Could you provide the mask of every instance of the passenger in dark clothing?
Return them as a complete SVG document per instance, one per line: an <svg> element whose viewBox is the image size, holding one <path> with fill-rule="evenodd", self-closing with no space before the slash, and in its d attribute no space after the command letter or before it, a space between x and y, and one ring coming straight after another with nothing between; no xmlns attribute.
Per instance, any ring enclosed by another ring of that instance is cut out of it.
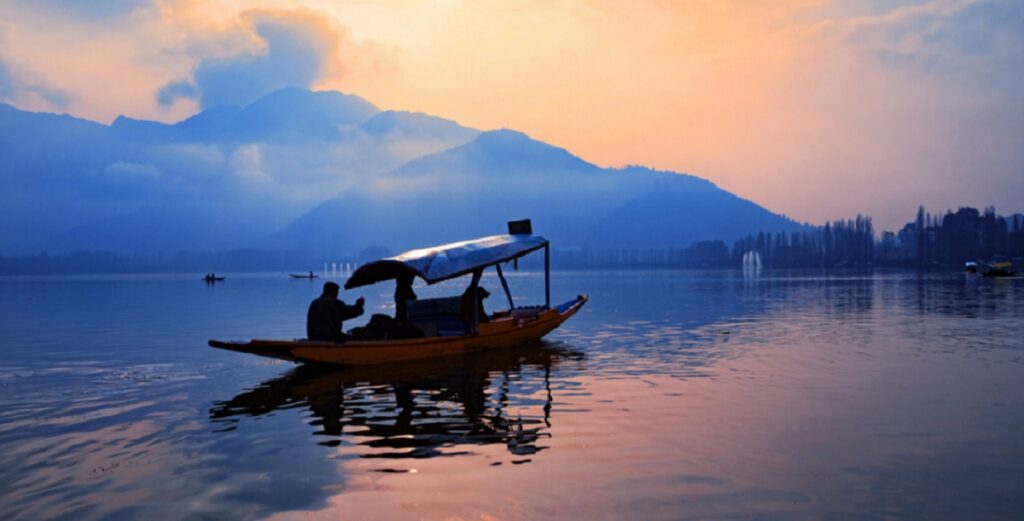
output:
<svg viewBox="0 0 1024 521"><path fill-rule="evenodd" d="M473 324L474 302L473 287L469 287L462 295L460 300L461 308L461 316L466 323L472 328ZM491 295L484 287L476 287L476 317L478 323L485 323L491 321L485 311L483 304L483 300Z"/></svg>
<svg viewBox="0 0 1024 521"><path fill-rule="evenodd" d="M396 287L394 295L396 312L395 319L401 322L408 322L407 301L417 299L417 295L412 288L414 276L410 275L405 275L396 279Z"/></svg>
<svg viewBox="0 0 1024 521"><path fill-rule="evenodd" d="M341 343L345 341L345 336L342 329L342 324L344 320L357 317L363 314L364 298L360 297L352 307L337 299L340 287L335 282L326 282L323 287L323 292L321 296L311 302L307 315L307 338L311 340Z"/></svg>

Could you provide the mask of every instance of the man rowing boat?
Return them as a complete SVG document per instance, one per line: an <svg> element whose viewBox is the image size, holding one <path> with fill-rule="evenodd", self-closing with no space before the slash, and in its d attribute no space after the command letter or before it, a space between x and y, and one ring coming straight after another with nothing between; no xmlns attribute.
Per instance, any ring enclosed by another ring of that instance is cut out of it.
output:
<svg viewBox="0 0 1024 521"><path fill-rule="evenodd" d="M346 337L342 329L343 321L363 315L365 299L361 297L357 299L354 306L349 306L337 298L339 293L339 285L330 281L323 284L323 292L321 296L311 302L307 314L307 338L312 341L325 341L339 343L343 343Z"/></svg>

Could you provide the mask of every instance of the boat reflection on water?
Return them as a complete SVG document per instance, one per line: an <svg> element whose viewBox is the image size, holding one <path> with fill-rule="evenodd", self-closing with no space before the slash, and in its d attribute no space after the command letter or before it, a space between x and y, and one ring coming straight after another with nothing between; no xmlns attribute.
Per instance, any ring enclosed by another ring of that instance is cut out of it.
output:
<svg viewBox="0 0 1024 521"><path fill-rule="evenodd" d="M339 368L315 365L300 365L282 376L269 380L226 401L215 403L209 412L212 422L226 424L222 430L236 430L244 418L267 415L284 409L307 408L313 413L310 423L320 429L313 434L326 438L319 444L329 446L357 445L362 458L424 458L472 454L465 446L503 443L513 456L527 456L543 450L538 441L550 436L552 397L551 372L564 363L579 363L585 355L557 344L542 342L535 345L476 353L459 357L409 363Z"/></svg>

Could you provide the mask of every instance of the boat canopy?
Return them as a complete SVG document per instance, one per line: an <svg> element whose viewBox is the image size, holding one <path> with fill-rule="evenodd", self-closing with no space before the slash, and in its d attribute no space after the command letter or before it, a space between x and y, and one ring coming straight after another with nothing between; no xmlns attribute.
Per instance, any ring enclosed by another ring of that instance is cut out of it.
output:
<svg viewBox="0 0 1024 521"><path fill-rule="evenodd" d="M404 276L418 276L428 283L432 284L467 274L479 269L511 260L548 246L548 241L541 236L529 234L498 235L409 251L397 256L371 262L359 267L345 283L345 289L351 289Z"/></svg>

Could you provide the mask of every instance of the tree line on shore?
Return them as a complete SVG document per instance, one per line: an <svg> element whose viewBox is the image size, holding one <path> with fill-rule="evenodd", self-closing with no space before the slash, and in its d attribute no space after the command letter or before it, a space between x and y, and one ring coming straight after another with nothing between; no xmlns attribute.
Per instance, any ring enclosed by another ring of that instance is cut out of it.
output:
<svg viewBox="0 0 1024 521"><path fill-rule="evenodd" d="M1024 255L1024 215L999 216L991 206L983 211L967 207L941 214L930 214L920 207L915 220L906 224L897 232L885 231L877 235L870 217L859 215L852 219L837 221L791 233L759 233L746 236L734 242L730 249L724 241L699 241L685 248L645 249L575 249L558 251L555 257L558 266L568 268L603 267L653 267L738 268L744 266L744 259L764 267L805 268L864 267L870 266L962 268L965 262L1022 259Z"/></svg>
<svg viewBox="0 0 1024 521"><path fill-rule="evenodd" d="M819 268L880 266L961 268L965 262L1024 258L1024 215L999 216L991 206L983 211L967 207L941 214L930 214L921 206L914 221L908 223L897 232L886 231L876 235L871 218L859 215L852 219L836 221L794 232L752 234L735 241L731 248L723 241L700 241L685 247L647 248L552 248L552 264L559 269L612 268L740 268L746 259L756 259L761 266L784 268ZM129 255L100 251L72 252L52 255L0 256L0 275L179 272L304 270L323 266L324 258L292 251L264 250L233 250L222 252L181 252L152 255ZM364 252L335 259L356 264L391 254L381 248L371 248ZM534 265L528 257L523 264L528 269Z"/></svg>
<svg viewBox="0 0 1024 521"><path fill-rule="evenodd" d="M730 261L737 266L746 252L757 252L765 266L788 267L898 266L925 268L929 267L962 268L965 262L1021 259L1024 255L1024 216L1017 214L1007 217L997 215L993 206L982 211L964 206L954 212L949 210L944 214L930 214L921 206L915 219L896 232L886 231L876 237L870 217L858 216L854 219L826 224L808 231L789 234L760 234L746 237L735 243Z"/></svg>

